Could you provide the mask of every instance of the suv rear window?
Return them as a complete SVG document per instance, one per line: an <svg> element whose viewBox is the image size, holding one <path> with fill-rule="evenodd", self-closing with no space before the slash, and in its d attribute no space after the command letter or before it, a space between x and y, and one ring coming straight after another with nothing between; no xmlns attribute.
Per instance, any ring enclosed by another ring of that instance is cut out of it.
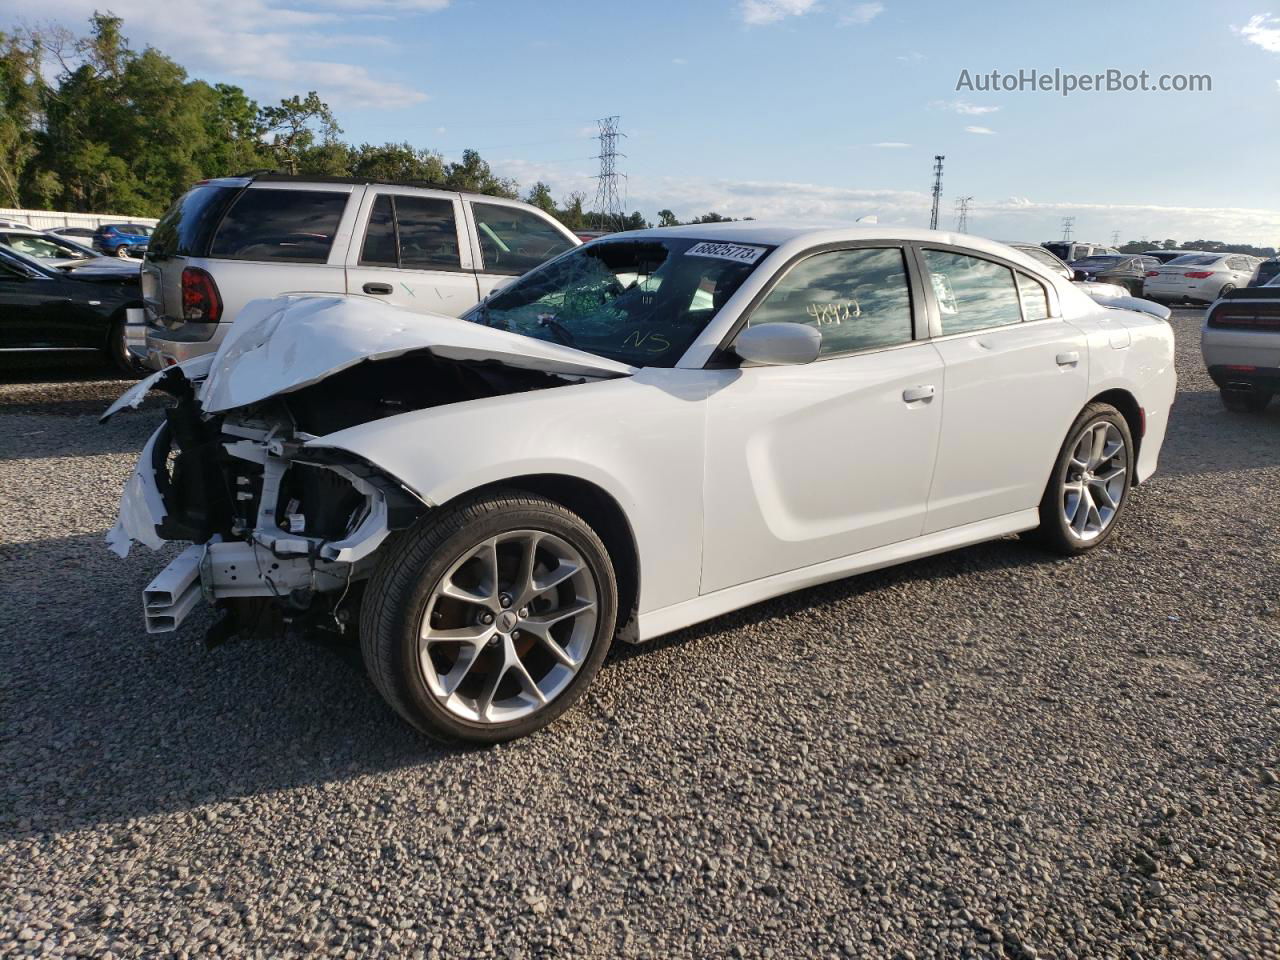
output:
<svg viewBox="0 0 1280 960"><path fill-rule="evenodd" d="M200 185L191 189L172 205L157 224L149 245L151 253L162 256L201 256L206 252L211 235L227 206L236 195L239 188L230 186ZM102 235L106 231L101 226L95 234Z"/></svg>
<svg viewBox="0 0 1280 960"><path fill-rule="evenodd" d="M350 196L348 192L263 189L247 189L242 192L222 219L209 251L209 256L239 260L323 263L327 260L340 219Z"/></svg>

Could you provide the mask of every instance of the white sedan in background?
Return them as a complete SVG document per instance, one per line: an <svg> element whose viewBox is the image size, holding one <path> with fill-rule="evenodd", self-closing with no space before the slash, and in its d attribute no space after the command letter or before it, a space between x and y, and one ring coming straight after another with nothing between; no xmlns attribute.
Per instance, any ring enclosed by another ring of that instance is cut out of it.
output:
<svg viewBox="0 0 1280 960"><path fill-rule="evenodd" d="M290 296L250 304L217 351L142 381L106 413L137 403L152 385L178 397L177 407L147 443L108 541L123 555L132 543L192 542L143 593L149 630L174 630L202 597L213 598L225 616L212 635L271 631L272 616L338 628L357 621L368 672L390 705L419 730L444 739L491 742L522 736L550 722L582 694L615 638L643 641L788 591L1006 535L1035 530L1047 546L1070 555L1095 550L1114 534L1136 485L1155 471L1175 390L1172 329L1157 315L1099 305L1043 265L1003 245L966 235L877 227L820 230L749 222L632 232L603 237L540 266L457 319L415 315L364 297Z"/></svg>
<svg viewBox="0 0 1280 960"><path fill-rule="evenodd" d="M1171 260L1146 274L1142 296L1162 302L1173 302L1187 300L1208 304L1236 289L1248 286L1260 262L1259 258L1240 254L1190 253Z"/></svg>

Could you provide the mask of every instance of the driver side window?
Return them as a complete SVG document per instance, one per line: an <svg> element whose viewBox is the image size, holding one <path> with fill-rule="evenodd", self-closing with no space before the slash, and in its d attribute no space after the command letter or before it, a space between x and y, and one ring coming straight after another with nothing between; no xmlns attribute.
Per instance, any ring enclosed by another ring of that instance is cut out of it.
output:
<svg viewBox="0 0 1280 960"><path fill-rule="evenodd" d="M906 343L912 340L911 298L903 254L899 248L861 248L820 253L802 261L787 272L749 318L750 325L774 322L806 323L815 326L822 335L820 357Z"/></svg>

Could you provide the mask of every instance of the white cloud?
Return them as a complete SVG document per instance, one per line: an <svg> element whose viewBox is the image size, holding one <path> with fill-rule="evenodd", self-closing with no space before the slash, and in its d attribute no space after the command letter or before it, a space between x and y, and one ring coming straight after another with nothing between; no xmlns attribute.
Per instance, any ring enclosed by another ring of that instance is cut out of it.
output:
<svg viewBox="0 0 1280 960"><path fill-rule="evenodd" d="M639 210L652 220L659 209L670 208L683 220L714 210L726 216L805 222L852 222L860 217L873 216L884 226L927 226L932 197L926 192L838 187L799 182L743 181L680 177L654 177L636 174L628 178L627 210ZM1118 228L1125 240L1145 236L1173 237L1181 240L1218 239L1274 246L1276 222L1280 222L1280 209L1197 207L1034 200L1025 196L973 203L970 209L971 222L976 222L975 232L995 239L1038 241L1058 237L1061 216L1076 216L1076 235L1099 241ZM494 161L495 170L502 175L516 177L524 188L540 179L550 184L557 200L576 190L585 193L589 204L597 189L590 160L570 172L562 165L545 165L520 160ZM945 197L944 209L950 212L952 197Z"/></svg>
<svg viewBox="0 0 1280 960"><path fill-rule="evenodd" d="M895 59L904 63L918 63L928 59L925 55L918 51L912 51L907 54L896 55Z"/></svg>
<svg viewBox="0 0 1280 960"><path fill-rule="evenodd" d="M235 81L260 100L269 101L314 89L335 108L400 108L427 100L427 94L405 84L376 76L365 66L314 54L336 47L392 45L386 38L345 29L352 19L348 11L439 10L449 0L300 0L292 7L275 6L272 0L219 0L217 16L211 18L206 0L167 0L163 17L156 15L154 0L111 0L110 11L124 20L124 32L136 48L148 43L171 56L197 78ZM83 33L93 12L105 5L99 0L44 0L40 14ZM333 36L319 33L316 28L343 23L344 42L336 45Z"/></svg>
<svg viewBox="0 0 1280 960"><path fill-rule="evenodd" d="M884 141L871 144L872 147L893 149L900 148L907 148L911 146L910 143L898 141Z"/></svg>
<svg viewBox="0 0 1280 960"><path fill-rule="evenodd" d="M976 105L962 99L948 101L934 101L929 105L936 109L945 109L961 115L978 116L998 112L1001 107L985 105Z"/></svg>
<svg viewBox="0 0 1280 960"><path fill-rule="evenodd" d="M883 4L879 2L866 2L855 4L840 15L840 21L841 25L862 25L868 23L882 13L885 9Z"/></svg>
<svg viewBox="0 0 1280 960"><path fill-rule="evenodd" d="M684 65L688 63L687 59L678 57L676 58L672 58L671 62L675 65Z"/></svg>
<svg viewBox="0 0 1280 960"><path fill-rule="evenodd" d="M995 135L995 131L988 127L972 125L964 128L965 132L972 134L983 135Z"/></svg>
<svg viewBox="0 0 1280 960"><path fill-rule="evenodd" d="M817 0L740 0L739 13L744 22L751 25L760 25L778 22L788 17L803 16L817 7Z"/></svg>
<svg viewBox="0 0 1280 960"><path fill-rule="evenodd" d="M1280 53L1280 18L1273 17L1270 13L1254 15L1244 27L1231 28L1247 41L1269 52Z"/></svg>

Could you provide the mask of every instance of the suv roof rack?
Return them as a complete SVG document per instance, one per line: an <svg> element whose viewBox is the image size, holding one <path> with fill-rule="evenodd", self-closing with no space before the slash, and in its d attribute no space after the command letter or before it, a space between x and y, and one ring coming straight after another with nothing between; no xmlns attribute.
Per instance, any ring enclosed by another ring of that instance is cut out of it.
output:
<svg viewBox="0 0 1280 960"><path fill-rule="evenodd" d="M238 176L264 182L282 182L295 181L362 185L381 184L436 189L454 192L478 192L476 191L463 191L449 185L427 180L408 179L408 180L326 175L295 175L273 171L255 170Z"/></svg>

